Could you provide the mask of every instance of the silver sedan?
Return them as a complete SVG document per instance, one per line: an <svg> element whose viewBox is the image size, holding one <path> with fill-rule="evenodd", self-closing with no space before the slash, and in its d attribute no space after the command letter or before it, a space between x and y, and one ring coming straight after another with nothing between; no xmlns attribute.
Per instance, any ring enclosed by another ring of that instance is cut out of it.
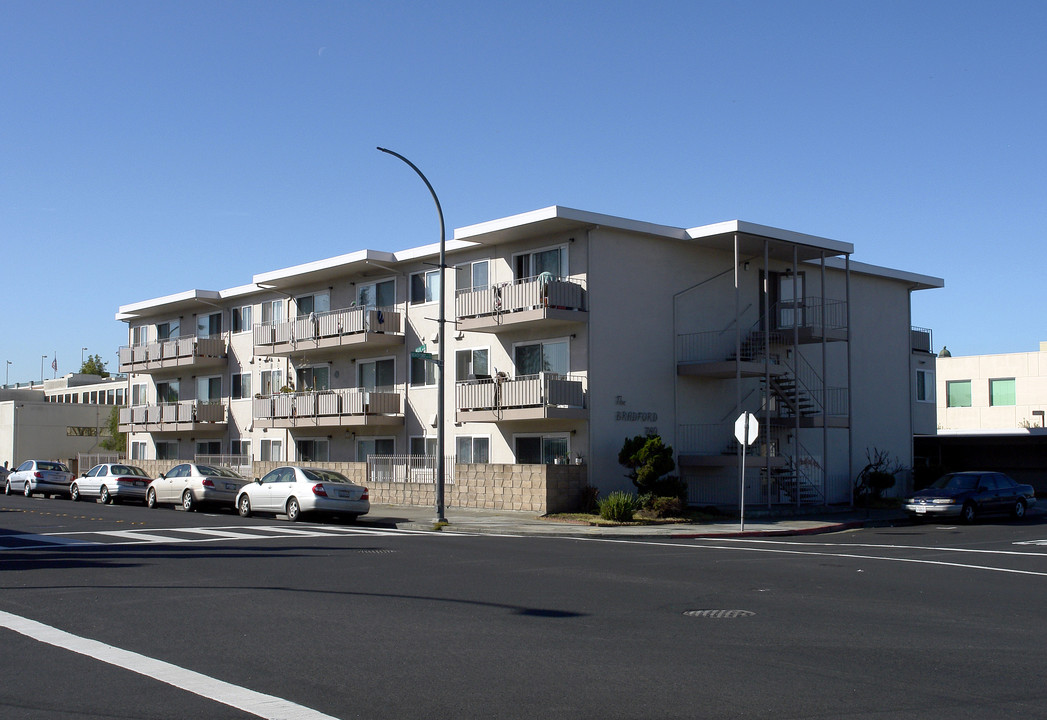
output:
<svg viewBox="0 0 1047 720"><path fill-rule="evenodd" d="M147 487L152 479L142 469L132 465L117 463L97 465L72 482L69 489L70 498L75 502L83 498L98 498L104 504L125 500L145 500Z"/></svg>
<svg viewBox="0 0 1047 720"><path fill-rule="evenodd" d="M352 520L368 512L370 508L368 488L354 484L345 476L337 472L325 469L293 466L286 466L277 468L243 487L236 498L236 506L241 516L248 517L254 512L285 514L291 522L298 521L303 513L319 513L339 515Z"/></svg>
<svg viewBox="0 0 1047 720"><path fill-rule="evenodd" d="M237 492L250 481L226 467L191 463L183 463L174 467L151 482L147 490L146 498L147 506L153 508L160 504L179 504L187 511L195 510L202 505L215 505L234 508Z"/></svg>
<svg viewBox="0 0 1047 720"><path fill-rule="evenodd" d="M73 473L62 463L54 461L38 460L26 460L8 475L4 483L4 491L8 496L14 492L21 492L27 497L31 497L35 493L54 496L59 495L69 495Z"/></svg>

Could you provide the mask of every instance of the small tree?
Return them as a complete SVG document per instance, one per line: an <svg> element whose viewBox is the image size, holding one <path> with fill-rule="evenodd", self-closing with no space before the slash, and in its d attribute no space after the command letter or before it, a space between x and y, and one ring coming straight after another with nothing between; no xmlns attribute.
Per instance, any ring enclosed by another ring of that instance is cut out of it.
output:
<svg viewBox="0 0 1047 720"><path fill-rule="evenodd" d="M105 425L105 433L98 445L103 449L112 452L126 453L126 434L119 431L119 407L113 407Z"/></svg>
<svg viewBox="0 0 1047 720"><path fill-rule="evenodd" d="M632 438L626 438L619 454L619 463L630 470L627 475L636 487L639 495L675 496L679 494L679 482L675 477L661 478L675 469L672 447L664 444L660 436L636 436Z"/></svg>
<svg viewBox="0 0 1047 720"><path fill-rule="evenodd" d="M867 464L858 475L856 483L856 492L859 502L868 502L881 499L884 492L895 485L897 474L906 468L898 461L892 459L888 451L875 448L866 449Z"/></svg>
<svg viewBox="0 0 1047 720"><path fill-rule="evenodd" d="M83 362L79 372L82 374L96 375L104 378L109 377L110 373L106 369L107 363L102 361L101 357L97 354L93 355L89 355Z"/></svg>

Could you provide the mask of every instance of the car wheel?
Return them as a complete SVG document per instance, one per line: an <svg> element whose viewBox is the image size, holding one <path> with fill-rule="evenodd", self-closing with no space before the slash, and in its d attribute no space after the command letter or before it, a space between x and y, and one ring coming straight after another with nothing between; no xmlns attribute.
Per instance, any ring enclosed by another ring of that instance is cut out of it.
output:
<svg viewBox="0 0 1047 720"><path fill-rule="evenodd" d="M1012 516L1016 519L1022 519L1025 515L1026 508L1024 500L1020 499L1016 501L1016 502L1012 510Z"/></svg>
<svg viewBox="0 0 1047 720"><path fill-rule="evenodd" d="M107 486L103 485L100 491L100 501L104 504L109 504L112 502L112 498L108 489Z"/></svg>
<svg viewBox="0 0 1047 720"><path fill-rule="evenodd" d="M24 496L28 498L32 497L33 493L32 489L28 480L25 480L23 488L23 492Z"/></svg>
<svg viewBox="0 0 1047 720"><path fill-rule="evenodd" d="M969 502L963 505L961 512L961 518L963 522L969 524L974 522L977 513L975 505Z"/></svg>
<svg viewBox="0 0 1047 720"><path fill-rule="evenodd" d="M237 503L237 507L239 515L245 518L251 516L251 506L249 497L245 494L240 497Z"/></svg>
<svg viewBox="0 0 1047 720"><path fill-rule="evenodd" d="M286 510L287 517L290 522L296 522L300 519L301 513L299 502L296 497L292 497L287 501Z"/></svg>
<svg viewBox="0 0 1047 720"><path fill-rule="evenodd" d="M147 492L146 503L147 507L154 510L157 506L157 499L155 489L149 488Z"/></svg>
<svg viewBox="0 0 1047 720"><path fill-rule="evenodd" d="M76 502L80 500L80 492L78 487L75 483L70 486L70 497L71 501Z"/></svg>
<svg viewBox="0 0 1047 720"><path fill-rule="evenodd" d="M184 492L182 496L182 506L184 510L188 512L196 509L195 501L191 491L187 489Z"/></svg>

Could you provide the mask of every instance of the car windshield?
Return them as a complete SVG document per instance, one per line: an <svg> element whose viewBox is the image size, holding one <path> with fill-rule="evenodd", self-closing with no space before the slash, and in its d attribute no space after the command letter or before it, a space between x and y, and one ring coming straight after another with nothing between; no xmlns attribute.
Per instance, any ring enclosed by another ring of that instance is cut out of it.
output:
<svg viewBox="0 0 1047 720"><path fill-rule="evenodd" d="M320 482L343 483L350 484L349 479L343 475L334 471L318 469L302 469L303 474L311 481Z"/></svg>
<svg viewBox="0 0 1047 720"><path fill-rule="evenodd" d="M135 466L125 465L111 465L111 473L114 475L129 475L143 477L148 477L144 470Z"/></svg>
<svg viewBox="0 0 1047 720"><path fill-rule="evenodd" d="M937 489L960 490L972 490L976 488L978 483L978 475L967 475L951 474L943 476L933 483L931 487Z"/></svg>
<svg viewBox="0 0 1047 720"><path fill-rule="evenodd" d="M198 465L197 468L201 475L232 478L237 479L243 479L242 477L230 469L219 466L212 466Z"/></svg>
<svg viewBox="0 0 1047 720"><path fill-rule="evenodd" d="M46 461L41 461L37 463L38 470L51 471L68 472L68 468L64 465L62 463Z"/></svg>

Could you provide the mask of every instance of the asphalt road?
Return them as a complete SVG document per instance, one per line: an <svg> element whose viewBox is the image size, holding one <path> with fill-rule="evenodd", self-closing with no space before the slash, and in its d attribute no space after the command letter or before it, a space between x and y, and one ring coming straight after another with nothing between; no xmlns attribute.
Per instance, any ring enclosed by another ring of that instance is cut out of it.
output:
<svg viewBox="0 0 1047 720"><path fill-rule="evenodd" d="M967 528L933 523L799 538L615 541L396 531L394 518L370 517L357 524L288 523L277 519L0 496L0 718L19 718L546 718L1047 718L1047 663L1047 520L989 520Z"/></svg>

